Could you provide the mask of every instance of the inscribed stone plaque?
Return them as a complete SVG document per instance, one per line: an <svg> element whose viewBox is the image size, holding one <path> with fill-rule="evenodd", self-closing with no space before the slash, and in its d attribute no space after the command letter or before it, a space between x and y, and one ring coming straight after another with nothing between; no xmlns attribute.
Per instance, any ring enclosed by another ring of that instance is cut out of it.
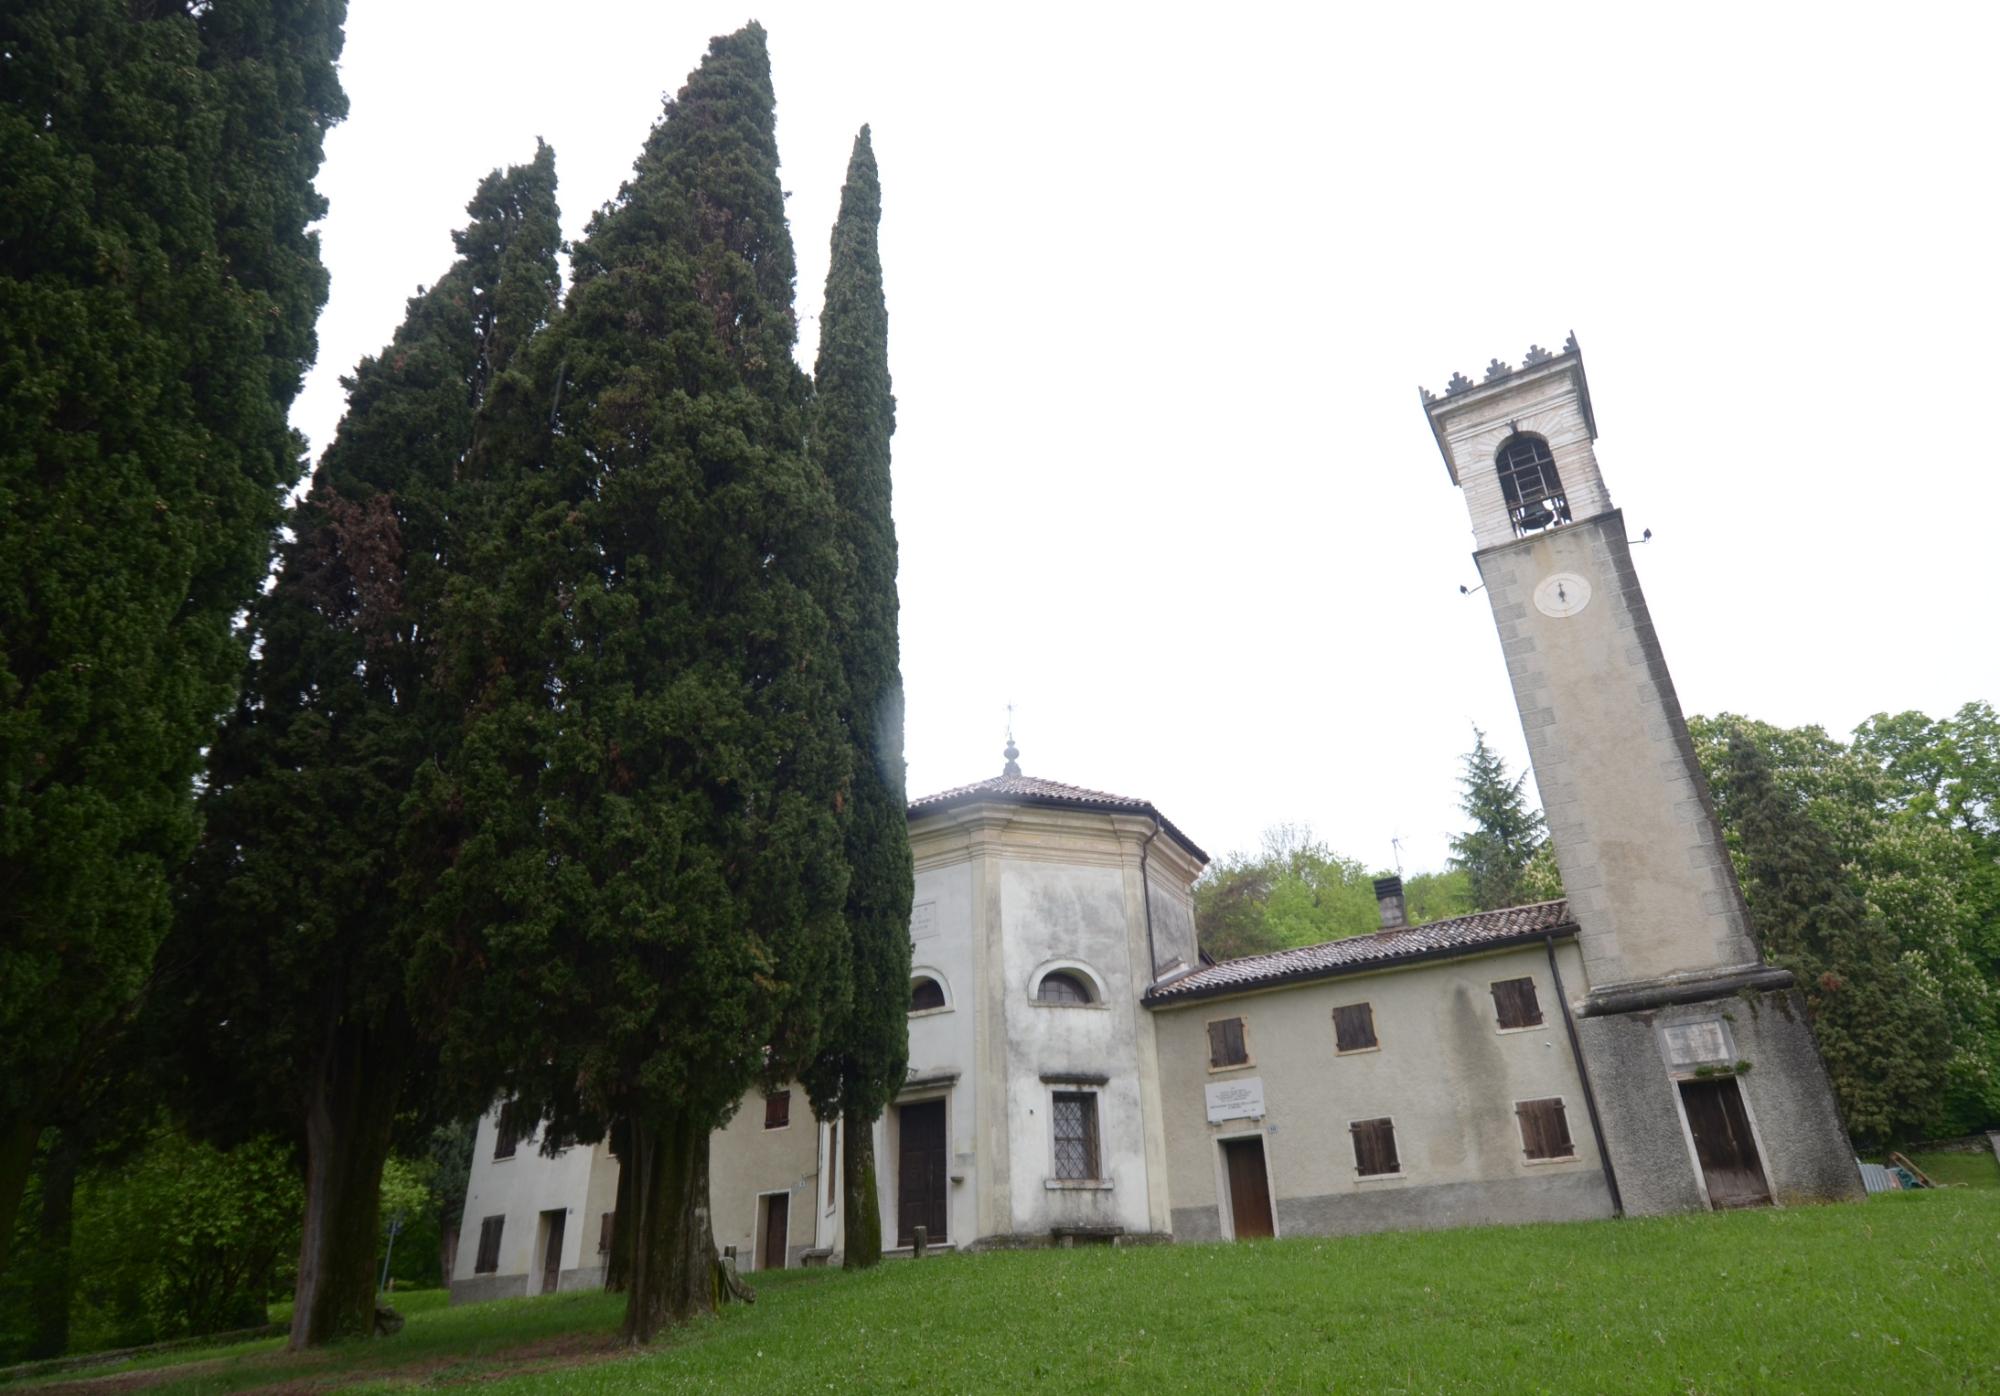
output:
<svg viewBox="0 0 2000 1396"><path fill-rule="evenodd" d="M911 915L911 940L916 941L937 936L936 913L936 904L933 900L914 904Z"/></svg>
<svg viewBox="0 0 2000 1396"><path fill-rule="evenodd" d="M1663 1029L1670 1065L1679 1068L1732 1060L1732 1051L1723 1023L1718 1019L1668 1025Z"/></svg>
<svg viewBox="0 0 2000 1396"><path fill-rule="evenodd" d="M1239 1118L1261 1118L1265 1112L1261 1078L1252 1078L1212 1084L1205 1086L1208 1121L1213 1124Z"/></svg>

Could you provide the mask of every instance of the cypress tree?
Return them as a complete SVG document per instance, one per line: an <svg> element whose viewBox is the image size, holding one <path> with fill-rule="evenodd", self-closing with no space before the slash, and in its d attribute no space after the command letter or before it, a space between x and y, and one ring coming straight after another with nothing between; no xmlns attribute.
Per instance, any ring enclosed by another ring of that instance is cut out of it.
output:
<svg viewBox="0 0 2000 1396"><path fill-rule="evenodd" d="M1738 733L1729 742L1728 795L1744 861L1745 891L1765 955L1772 962L1793 971L1801 986L1819 1047L1849 1129L1861 1139L1881 1144L1920 1130L1937 1105L1950 1053L1950 1023L1938 998L1915 979L1899 955L1892 932L1869 909L1824 831L1774 777L1767 758L1754 740Z"/></svg>
<svg viewBox="0 0 2000 1396"><path fill-rule="evenodd" d="M457 737L456 713L431 693L444 596L458 557L464 473L489 385L552 310L558 283L554 156L545 145L531 164L488 176L468 207L472 222L455 237L460 258L434 288L413 298L392 343L348 377L349 409L292 524L277 583L251 610L257 649L236 708L210 755L204 842L184 882L179 926L163 956L197 1115L201 1098L227 1102L208 1129L229 1136L258 1126L304 1140L306 1202L292 1328L295 1349L373 1332L379 1184L399 1112L426 1127L431 1110L423 1036L406 1000L401 861L405 803L418 770Z"/></svg>
<svg viewBox="0 0 2000 1396"><path fill-rule="evenodd" d="M764 32L757 25L718 39L654 128L630 178L575 249L572 292L534 354L544 431L520 434L503 525L504 555L459 598L455 623L475 686L462 753L423 796L441 845L422 973L438 990L451 1072L493 1084L547 1121L545 1148L620 1127L630 1229L625 1333L632 1342L717 1303L718 1269L708 1214L708 1138L753 1083L794 1077L816 1052L823 1015L849 995L842 913L848 884L839 813L851 761L841 725L842 665L819 594L841 567L830 489L804 447L809 384L794 361L793 257L777 175L774 107Z"/></svg>
<svg viewBox="0 0 2000 1396"><path fill-rule="evenodd" d="M894 427L894 403L887 363L887 317L879 253L880 187L869 131L865 125L856 138L834 230L815 374L816 392L812 448L834 491L841 531L853 565L829 603L841 637L847 692L843 718L854 755L845 844L851 874L845 914L853 976L853 998L829 1029L827 1044L805 1079L817 1114L842 1120L845 1267L864 1268L880 1261L881 1234L872 1127L905 1079L911 948L908 929L914 877L908 840L896 581L897 547L891 510L890 440Z"/></svg>
<svg viewBox="0 0 2000 1396"><path fill-rule="evenodd" d="M1524 789L1528 772L1509 780L1504 759L1485 743L1483 732L1475 727L1475 748L1464 756L1462 810L1473 820L1473 827L1451 841L1452 866L1469 874L1474 901L1479 910L1496 910L1521 904L1526 898L1526 868L1546 838L1544 815L1529 808Z"/></svg>
<svg viewBox="0 0 2000 1396"><path fill-rule="evenodd" d="M302 446L285 417L315 350L313 325L328 288L311 225L326 209L312 187L326 130L345 113L334 65L341 43L342 0L18 0L0 8L0 675L0 1135L0 1238L8 1238L38 1132L76 1088L83 1048L127 1020L170 918L168 876L195 841L194 775L245 661L231 621L259 589L286 492L299 475Z"/></svg>

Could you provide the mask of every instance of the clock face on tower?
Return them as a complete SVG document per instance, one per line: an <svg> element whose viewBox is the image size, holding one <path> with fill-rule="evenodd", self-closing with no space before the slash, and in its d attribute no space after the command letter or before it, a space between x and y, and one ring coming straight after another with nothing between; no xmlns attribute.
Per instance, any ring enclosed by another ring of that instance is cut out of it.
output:
<svg viewBox="0 0 2000 1396"><path fill-rule="evenodd" d="M1572 616L1583 610L1589 603L1593 591L1588 580L1574 573L1563 572L1552 574L1541 581L1534 590L1534 603L1544 615L1556 618Z"/></svg>

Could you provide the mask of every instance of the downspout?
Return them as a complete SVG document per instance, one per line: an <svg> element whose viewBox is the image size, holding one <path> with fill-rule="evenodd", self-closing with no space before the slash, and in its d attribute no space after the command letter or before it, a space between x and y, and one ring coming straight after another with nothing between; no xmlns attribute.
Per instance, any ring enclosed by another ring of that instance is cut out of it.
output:
<svg viewBox="0 0 2000 1396"><path fill-rule="evenodd" d="M1141 845L1142 896L1144 907L1149 960L1148 965L1148 987L1158 980L1158 968L1150 901L1150 884L1147 859L1151 842L1157 837L1162 829L1157 818L1153 822L1153 831Z"/></svg>
<svg viewBox="0 0 2000 1396"><path fill-rule="evenodd" d="M1555 993L1561 1005L1573 1058L1578 1074L1603 1172L1616 1217L1623 1217L1622 1198L1606 1141L1598 1106L1581 1049L1579 1036L1558 963L1553 935L1544 937Z"/></svg>

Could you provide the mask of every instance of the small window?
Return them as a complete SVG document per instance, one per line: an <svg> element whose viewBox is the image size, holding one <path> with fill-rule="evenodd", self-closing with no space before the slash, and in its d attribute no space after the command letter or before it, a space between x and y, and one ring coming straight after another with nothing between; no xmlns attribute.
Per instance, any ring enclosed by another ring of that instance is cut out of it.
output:
<svg viewBox="0 0 2000 1396"><path fill-rule="evenodd" d="M1365 1002L1333 1008L1337 1051L1344 1053L1368 1050L1378 1046L1373 1021L1371 1004Z"/></svg>
<svg viewBox="0 0 2000 1396"><path fill-rule="evenodd" d="M1037 1000L1044 1003L1071 1005L1086 1005L1092 1002L1090 991L1078 974L1061 971L1055 971L1045 975L1037 989Z"/></svg>
<svg viewBox="0 0 2000 1396"><path fill-rule="evenodd" d="M946 1008L946 1000L942 986L936 979L926 976L920 976L912 979L909 1013L916 1013Z"/></svg>
<svg viewBox="0 0 2000 1396"><path fill-rule="evenodd" d="M1561 1097L1517 1102L1516 1111L1526 1157L1530 1159L1551 1159L1574 1158L1574 1145L1567 1127L1565 1106Z"/></svg>
<svg viewBox="0 0 2000 1396"><path fill-rule="evenodd" d="M788 1127L791 1091L785 1090L767 1095L764 1128L768 1130Z"/></svg>
<svg viewBox="0 0 2000 1396"><path fill-rule="evenodd" d="M496 1143L493 1157L497 1160L515 1157L520 1142L533 1142L533 1128L522 1129L519 1119L520 1112L515 1102L509 1101L502 1106L496 1125Z"/></svg>
<svg viewBox="0 0 2000 1396"><path fill-rule="evenodd" d="M1498 1025L1502 1030L1533 1027L1542 1024L1543 1019L1533 978L1523 978L1494 982L1490 987L1496 1006Z"/></svg>
<svg viewBox="0 0 2000 1396"><path fill-rule="evenodd" d="M614 1231L614 1222L615 1212L608 1211L601 1214L600 1235L597 1250L598 1254L608 1256L611 1250Z"/></svg>
<svg viewBox="0 0 2000 1396"><path fill-rule="evenodd" d="M500 1244L505 1220L504 1215L487 1216L482 1222L475 1266L475 1274L497 1273Z"/></svg>
<svg viewBox="0 0 2000 1396"><path fill-rule="evenodd" d="M1210 1021L1208 1028L1211 1070L1219 1070L1248 1064L1247 1038L1244 1020L1239 1017Z"/></svg>
<svg viewBox="0 0 2000 1396"><path fill-rule="evenodd" d="M1350 1126L1354 1149L1357 1174L1364 1176L1376 1176L1401 1172L1396 1146L1393 1123L1388 1117L1354 1122Z"/></svg>
<svg viewBox="0 0 2000 1396"><path fill-rule="evenodd" d="M1053 1115L1055 1177L1060 1180L1096 1181L1100 1174L1098 1127L1095 1093L1086 1092L1053 1094Z"/></svg>
<svg viewBox="0 0 2000 1396"><path fill-rule="evenodd" d="M1495 461L1512 524L1518 536L1526 536L1571 520L1571 514L1548 443L1538 436L1522 433L1510 437L1501 447Z"/></svg>

